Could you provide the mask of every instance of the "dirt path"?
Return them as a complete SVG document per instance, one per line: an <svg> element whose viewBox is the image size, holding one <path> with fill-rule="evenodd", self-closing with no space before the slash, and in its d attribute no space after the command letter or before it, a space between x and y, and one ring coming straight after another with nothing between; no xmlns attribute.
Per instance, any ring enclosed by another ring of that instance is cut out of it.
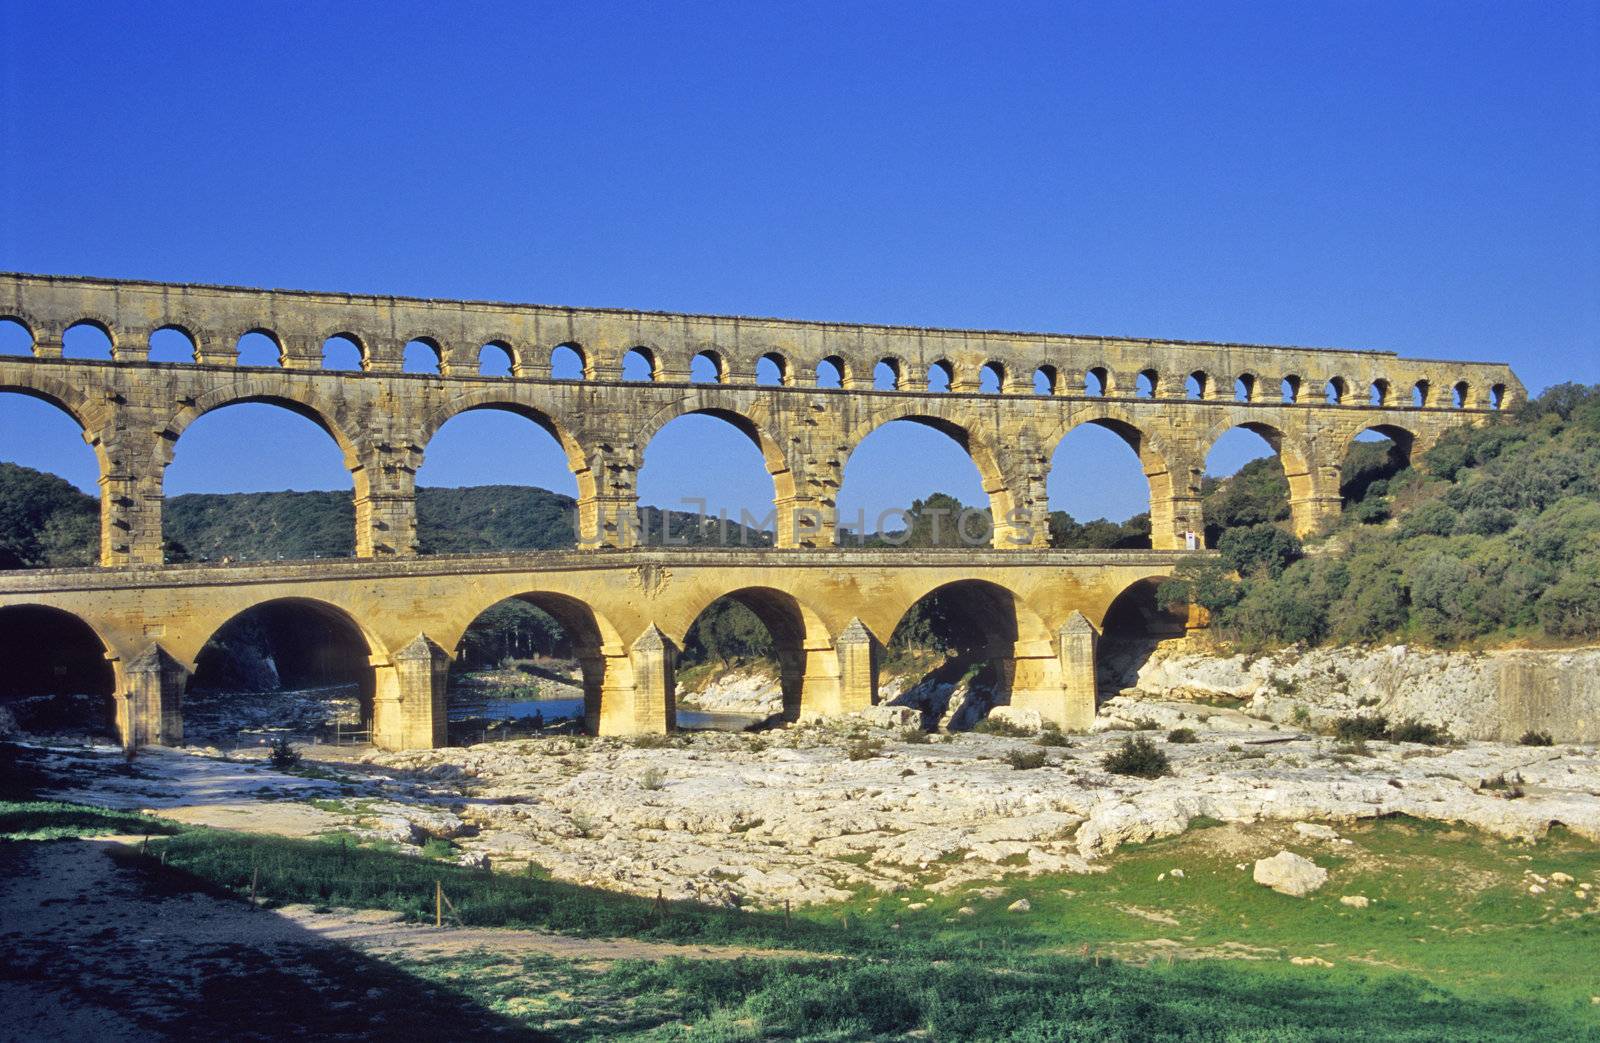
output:
<svg viewBox="0 0 1600 1043"><path fill-rule="evenodd" d="M509 954L539 954L597 963L616 960L787 955L773 951L570 938L533 932L429 927L395 922L391 915L353 911L318 913L304 906L275 912L256 910L178 870L148 868L119 843L98 840L0 843L0 994L0 1040L148 1040L178 1038L274 1039L299 1034L331 1039L369 1038L404 1026L407 1034L455 1039L530 1038L526 1032L446 988L415 979L381 956L425 958L481 951Z"/></svg>

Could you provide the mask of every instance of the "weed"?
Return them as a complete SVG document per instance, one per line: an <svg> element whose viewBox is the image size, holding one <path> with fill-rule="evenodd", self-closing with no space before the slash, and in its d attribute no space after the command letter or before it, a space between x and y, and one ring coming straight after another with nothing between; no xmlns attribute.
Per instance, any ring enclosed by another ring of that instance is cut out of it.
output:
<svg viewBox="0 0 1600 1043"><path fill-rule="evenodd" d="M1197 734L1192 728L1180 727L1168 732L1167 741L1174 744L1192 744L1198 742Z"/></svg>
<svg viewBox="0 0 1600 1043"><path fill-rule="evenodd" d="M1334 735L1338 740L1350 742L1361 740L1380 740L1387 737L1389 726L1386 718L1379 715L1358 715L1338 718L1334 723Z"/></svg>
<svg viewBox="0 0 1600 1043"><path fill-rule="evenodd" d="M1291 712L1291 721L1298 726L1305 727L1311 722L1311 715L1308 709L1304 704L1296 703Z"/></svg>
<svg viewBox="0 0 1600 1043"><path fill-rule="evenodd" d="M1523 734L1519 740L1520 744L1526 746L1545 747L1554 746L1553 736L1547 731L1541 731L1529 730Z"/></svg>
<svg viewBox="0 0 1600 1043"><path fill-rule="evenodd" d="M631 745L636 749L662 749L672 747L676 745L675 737L669 734L649 734L636 736L631 741Z"/></svg>
<svg viewBox="0 0 1600 1043"><path fill-rule="evenodd" d="M1406 720L1397 723L1389 728L1387 737L1393 742L1412 743L1433 746L1447 745L1453 740L1448 730L1440 726L1415 720Z"/></svg>
<svg viewBox="0 0 1600 1043"><path fill-rule="evenodd" d="M456 846L448 839L436 837L429 837L422 846L421 852L425 857L437 859L445 859L452 858L457 852Z"/></svg>
<svg viewBox="0 0 1600 1043"><path fill-rule="evenodd" d="M884 744L881 740L860 737L852 739L845 747L845 753L848 760L855 761L869 760L877 756L883 750Z"/></svg>
<svg viewBox="0 0 1600 1043"><path fill-rule="evenodd" d="M1478 787L1480 791L1490 791L1506 799L1519 799L1525 796L1522 777L1519 772L1514 772L1509 778L1503 773L1491 778L1483 780Z"/></svg>
<svg viewBox="0 0 1600 1043"><path fill-rule="evenodd" d="M1046 725L1035 740L1038 746L1059 748L1071 746L1071 742L1068 736L1060 730L1059 726L1052 723Z"/></svg>
<svg viewBox="0 0 1600 1043"><path fill-rule="evenodd" d="M658 768L652 766L645 769L639 777L638 782L642 789L649 791L659 791L665 786L665 773Z"/></svg>
<svg viewBox="0 0 1600 1043"><path fill-rule="evenodd" d="M898 738L900 742L907 744L929 744L931 740L927 732L917 727L906 727L900 732Z"/></svg>
<svg viewBox="0 0 1600 1043"><path fill-rule="evenodd" d="M1168 774L1170 767L1169 758L1148 737L1138 736L1126 739L1120 746L1105 757L1103 765L1107 771L1117 774L1154 779Z"/></svg>
<svg viewBox="0 0 1600 1043"><path fill-rule="evenodd" d="M1009 737L1027 737L1035 734L1034 730L1015 723L1007 719L1001 718L987 717L975 725L972 730L984 734Z"/></svg>
<svg viewBox="0 0 1600 1043"><path fill-rule="evenodd" d="M285 736L278 736L269 741L268 748L268 758L272 767L282 772L296 767L301 763L302 755L296 750Z"/></svg>

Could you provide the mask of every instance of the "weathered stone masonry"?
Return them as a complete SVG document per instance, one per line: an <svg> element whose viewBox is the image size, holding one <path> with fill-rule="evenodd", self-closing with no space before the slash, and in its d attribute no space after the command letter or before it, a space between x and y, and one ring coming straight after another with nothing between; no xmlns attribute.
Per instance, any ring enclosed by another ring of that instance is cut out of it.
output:
<svg viewBox="0 0 1600 1043"><path fill-rule="evenodd" d="M871 700L870 642L885 640L895 620L875 619L869 583L831 587L812 605L797 596L817 555L862 574L1000 584L1038 624L1018 643L1013 697L1067 723L1083 724L1083 664L1060 667L1065 648L1093 658L1093 632L1115 592L1104 585L1166 574L1187 533L1202 531L1198 487L1207 451L1224 432L1241 425L1262 434L1282 455L1297 531L1310 534L1339 512L1339 470L1353 437L1374 428L1416 453L1449 429L1521 402L1526 392L1507 366L1404 359L1389 353L892 327L250 289L10 274L0 276L0 318L16 319L33 334L33 357L0 357L0 388L50 400L78 420L101 465L101 571L0 577L0 604L66 604L99 631L116 666L129 736L176 740L181 676L207 635L269 591L321 600L350 613L373 645L379 741L391 746L430 745L442 736L442 667L468 621L411 611L438 592L415 592L385 571L386 599L353 611L354 572L390 559L403 575L446 562L416 557L415 475L433 433L465 409L502 408L527 416L556 436L577 479L583 551L554 559L567 589L558 592L542 573L524 573L501 594L556 598L569 626L593 632L585 668L593 725L604 732L669 728L672 645L683 638L666 607L686 597L675 551L632 551L637 472L652 435L676 417L698 412L727 419L755 443L773 478L778 550L697 565L692 600L742 591L791 637L785 663L786 703L831 713ZM290 590L256 580L260 566L202 569L162 565L162 477L186 426L213 409L244 401L273 403L306 415L335 438L353 475L361 563L317 563L324 578ZM976 462L995 517L1024 523L996 528L995 547L923 572L908 559L834 549L837 492L848 455L872 430L900 418L947 432ZM1095 560L1047 549L1046 479L1056 445L1084 422L1111 428L1138 453L1149 481L1154 548L1131 573L1107 573ZM626 597L665 614L600 625L592 594L615 575L646 577ZM65 331L84 322L102 329L112 341L112 361L63 359ZM166 327L181 330L194 345L194 363L149 363L149 335ZM1045 602L1028 602L1015 583L1023 565L1074 579ZM281 351L277 367L238 366L237 343L248 332L266 333ZM360 346L362 371L323 370L323 342L339 335ZM439 374L401 373L405 345L423 341L439 358ZM565 345L582 358L583 380L551 380L550 354ZM511 356L512 377L477 376L478 351L491 344ZM650 382L622 381L622 357L635 349L651 362ZM690 364L702 354L715 366L717 383L690 383ZM450 576L476 577L490 559L449 559ZM754 373L765 358L783 375L778 386L757 385ZM871 389L880 361L896 373L896 391ZM922 391L934 370L948 377L949 392ZM816 386L819 366L839 373L839 388ZM994 375L999 391L977 391L984 370ZM110 584L85 603L79 585Z"/></svg>

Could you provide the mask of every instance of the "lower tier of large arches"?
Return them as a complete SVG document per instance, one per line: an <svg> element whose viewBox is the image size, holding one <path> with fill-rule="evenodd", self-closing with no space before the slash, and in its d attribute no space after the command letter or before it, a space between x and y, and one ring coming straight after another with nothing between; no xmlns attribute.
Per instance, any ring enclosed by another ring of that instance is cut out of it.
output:
<svg viewBox="0 0 1600 1043"><path fill-rule="evenodd" d="M856 712L877 702L877 669L884 647L913 608L934 598L962 633L961 647L979 649L1004 680L1010 703L1070 729L1087 728L1095 713L1096 641L1119 598L1163 580L1185 555L1174 552L1123 551L1088 553L928 555L904 564L874 552L838 552L815 564L789 565L772 553L681 555L639 552L599 565L574 552L470 562L433 561L428 569L362 562L94 571L0 578L0 614L71 638L83 669L109 675L117 733L129 744L182 742L184 693L192 677L215 675L218 639L253 619L265 619L294 646L277 658L309 677L347 683L356 691L374 743L388 749L430 748L446 743L445 693L451 665L473 620L508 600L532 605L558 625L580 670L585 724L598 735L662 733L676 726L676 663L698 621L716 604L731 604L752 615L769 635L782 680L784 716L790 719ZM55 676L58 664L31 661L53 642L12 642L4 651L10 673L21 678Z"/></svg>

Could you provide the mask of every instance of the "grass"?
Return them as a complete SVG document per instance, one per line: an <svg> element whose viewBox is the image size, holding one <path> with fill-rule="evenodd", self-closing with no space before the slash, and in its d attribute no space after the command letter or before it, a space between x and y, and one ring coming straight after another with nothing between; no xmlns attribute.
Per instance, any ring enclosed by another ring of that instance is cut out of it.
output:
<svg viewBox="0 0 1600 1043"><path fill-rule="evenodd" d="M427 920L436 879L468 925L523 927L581 935L766 946L844 957L618 966L603 974L553 961L443 961L410 968L423 976L444 976L494 1010L565 1038L856 1039L916 1034L935 1039L1600 1039L1593 954L1600 949L1600 916L1569 887L1528 895L1526 871L1600 883L1600 847L1557 831L1537 845L1500 841L1472 831L1405 820L1384 820L1341 827L1354 844L1337 848L1287 841L1332 872L1331 884L1305 900L1278 895L1253 884L1230 845L1251 832L1208 820L1182 836L1122 848L1106 873L1006 880L1000 894L982 895L976 886L947 893L861 894L846 903L773 914L642 899L518 874L492 873L335 843L191 830L150 842L151 857L240 894L258 869L261 894L272 901L389 909ZM41 805L29 827L73 824L89 808ZM114 812L120 832L156 832L140 817ZM1189 956L1170 967L1135 965L1174 948ZM1250 961L1209 959L1234 945L1249 946ZM1291 966L1291 955L1326 959L1332 968ZM1344 893L1369 896L1367 910L1339 905ZM553 991L537 984L550 976L573 979ZM1005 911L1019 897L1033 906L1026 915Z"/></svg>
<svg viewBox="0 0 1600 1043"><path fill-rule="evenodd" d="M17 841L37 841L105 835L168 835L180 832L183 827L179 824L133 812L52 801L0 801L0 840Z"/></svg>

